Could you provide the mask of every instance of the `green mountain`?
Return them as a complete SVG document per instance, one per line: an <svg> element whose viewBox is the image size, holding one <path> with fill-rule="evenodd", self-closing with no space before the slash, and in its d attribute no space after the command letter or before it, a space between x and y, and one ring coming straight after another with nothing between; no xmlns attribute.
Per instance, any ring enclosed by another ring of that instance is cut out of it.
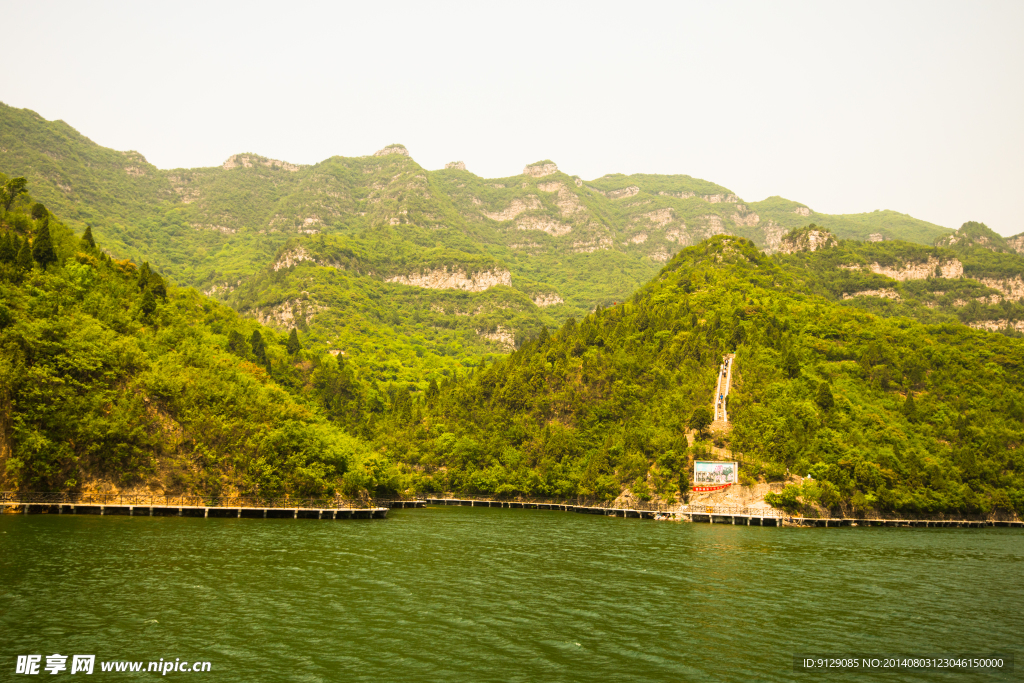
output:
<svg viewBox="0 0 1024 683"><path fill-rule="evenodd" d="M918 515L1024 512L1024 375L1024 341L959 324L953 306L930 309L938 287L979 286L953 272L952 253L904 243L853 244L841 241L819 250L767 257L744 238L719 236L681 251L628 302L565 323L557 332L534 339L509 356L441 386L439 392L429 396L422 420L389 417L375 443L400 457L424 489L613 498L626 488L636 497L670 499L687 490L692 459L723 456L740 459L743 484L792 480L790 474L812 477L765 498L780 507L843 513L873 511ZM704 429L719 366L725 354L735 354L733 389L729 402L732 430L688 444L690 428ZM846 295L884 286L909 295L898 310L864 311L864 303L892 299ZM938 267L920 279L887 277L869 270L875 263L904 277L921 256L938 258ZM994 307L998 315L1024 321L1024 304L1005 301Z"/></svg>
<svg viewBox="0 0 1024 683"><path fill-rule="evenodd" d="M895 242L843 241L813 225L782 236L777 254L768 257L746 238L719 235L681 251L627 301L568 320L552 335L542 326L513 353L438 375L425 384L378 381L376 373L310 342L310 335L283 335L191 289L175 287L148 265L114 260L25 194L17 179L0 178L0 475L3 486L47 490L102 488L259 495L383 494L447 490L495 495L523 494L608 500L624 494L641 500L686 497L693 459L724 456L741 461L742 483L794 482L764 499L791 510L875 511L925 515L1024 512L1024 389L1023 303L1011 293L1024 268L1022 256L972 247L956 249ZM352 296L348 306L414 319L423 311L416 292L466 297L458 305L488 303L501 312L523 294L504 283L475 292L440 292L386 280L422 276L363 235L352 238L349 251L327 235L284 246L260 282L244 284L231 294L241 297L303 277L315 294L321 279ZM710 395L724 354L735 355L730 429L707 431ZM367 318L349 324L353 342L371 345L384 324ZM370 281L415 294L389 301ZM493 272L501 266L480 256L472 273ZM303 303L279 314L306 315Z"/></svg>
<svg viewBox="0 0 1024 683"><path fill-rule="evenodd" d="M376 486L374 472L387 476L362 440L343 431L344 411L332 410L327 401L358 381L342 361L289 347L287 338L188 288L173 287L147 265L110 259L89 237L78 238L65 224L3 177L5 205L0 211L0 488L36 491L109 489L273 496L342 493L354 496ZM358 409L365 394L351 391L349 403Z"/></svg>
<svg viewBox="0 0 1024 683"><path fill-rule="evenodd" d="M391 145L368 157L333 157L312 166L299 166L253 154L236 154L217 168L159 170L135 152L119 152L98 146L61 121L48 122L32 112L0 105L0 171L30 178L35 196L80 231L87 222L110 253L139 262L146 259L178 285L191 285L284 332L294 324L316 343L337 351L382 382L425 383L474 365L481 356L506 352L541 329L627 298L681 248L718 234L742 235L768 251L776 250L785 233L812 220L844 238L902 239L930 244L947 229L892 212L830 217L779 197L747 204L725 187L689 176L611 175L590 181L562 173L549 159L529 165L517 177L490 179L479 178L458 161L439 171L423 170L401 145Z"/></svg>

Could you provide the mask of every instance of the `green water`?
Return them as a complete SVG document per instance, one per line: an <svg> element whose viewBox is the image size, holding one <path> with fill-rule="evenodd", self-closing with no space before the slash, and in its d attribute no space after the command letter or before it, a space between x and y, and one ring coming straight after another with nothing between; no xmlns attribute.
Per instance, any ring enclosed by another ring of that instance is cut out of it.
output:
<svg viewBox="0 0 1024 683"><path fill-rule="evenodd" d="M1024 532L1000 529L788 529L652 522L543 511L451 507L391 511L384 521L271 520L30 515L0 515L0 680L36 680L14 674L17 654L96 654L98 660L210 660L211 673L168 673L166 677L216 681L608 681L1019 680L1022 676L956 673L805 674L792 671L794 652L870 653L1020 653L1024 629ZM94 680L153 679L156 673L101 673L97 664Z"/></svg>

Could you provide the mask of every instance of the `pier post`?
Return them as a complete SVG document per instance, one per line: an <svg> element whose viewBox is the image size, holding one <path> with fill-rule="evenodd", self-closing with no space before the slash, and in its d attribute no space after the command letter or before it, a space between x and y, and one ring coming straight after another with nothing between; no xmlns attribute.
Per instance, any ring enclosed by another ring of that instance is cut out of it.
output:
<svg viewBox="0 0 1024 683"><path fill-rule="evenodd" d="M298 509L294 509L294 513L293 518L296 519L297 519L297 515Z"/></svg>
<svg viewBox="0 0 1024 683"><path fill-rule="evenodd" d="M735 525L735 516L736 515L732 516L731 521L732 525Z"/></svg>
<svg viewBox="0 0 1024 683"><path fill-rule="evenodd" d="M204 518L208 518L208 514L209 508L204 508Z"/></svg>
<svg viewBox="0 0 1024 683"><path fill-rule="evenodd" d="M267 510L265 507L263 510L263 518L266 518L267 516Z"/></svg>

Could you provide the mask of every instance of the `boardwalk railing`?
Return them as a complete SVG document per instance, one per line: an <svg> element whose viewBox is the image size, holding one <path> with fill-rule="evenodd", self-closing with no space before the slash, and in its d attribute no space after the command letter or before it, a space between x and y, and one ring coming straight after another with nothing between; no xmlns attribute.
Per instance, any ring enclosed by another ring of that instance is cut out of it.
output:
<svg viewBox="0 0 1024 683"><path fill-rule="evenodd" d="M387 506L387 501L375 499L347 499L336 497L279 497L209 496L182 494L176 495L44 492L20 492L0 491L0 504L8 503L38 505L85 505L191 507L267 508L336 509L364 509Z"/></svg>
<svg viewBox="0 0 1024 683"><path fill-rule="evenodd" d="M777 518L789 516L784 511L773 508L715 505L698 504L677 506L673 511L685 514L705 514L726 516L730 515Z"/></svg>
<svg viewBox="0 0 1024 683"><path fill-rule="evenodd" d="M646 502L618 502L603 500L595 500L584 498L554 498L519 496L501 496L481 494L441 493L418 493L417 498L428 500L465 500L546 505L562 505L593 508L638 510L656 512L665 512L678 510L680 504L669 504Z"/></svg>

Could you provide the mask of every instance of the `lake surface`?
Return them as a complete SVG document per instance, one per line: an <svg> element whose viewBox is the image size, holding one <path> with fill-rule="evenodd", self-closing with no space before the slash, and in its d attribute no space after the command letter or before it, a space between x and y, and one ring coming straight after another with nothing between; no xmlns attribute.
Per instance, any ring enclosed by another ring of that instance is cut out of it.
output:
<svg viewBox="0 0 1024 683"><path fill-rule="evenodd" d="M212 662L209 674L170 672L166 677L216 681L581 681L1022 680L1020 668L1013 674L915 672L795 673L791 665L794 653L1016 653L1019 664L1024 631L1024 532L1010 529L798 529L656 522L534 510L447 507L390 511L388 520L348 521L0 515L0 680L35 680L12 674L19 654L95 654L98 660L195 660ZM94 680L153 679L154 673L102 673L97 662Z"/></svg>

